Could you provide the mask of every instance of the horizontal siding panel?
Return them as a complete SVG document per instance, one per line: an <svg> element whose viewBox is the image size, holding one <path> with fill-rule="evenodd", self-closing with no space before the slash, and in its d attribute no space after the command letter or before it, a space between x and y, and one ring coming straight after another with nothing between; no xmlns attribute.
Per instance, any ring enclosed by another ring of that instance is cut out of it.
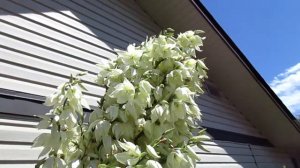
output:
<svg viewBox="0 0 300 168"><path fill-rule="evenodd" d="M203 143L206 145L217 146L228 147L243 148L249 148L249 145L244 143L231 142L227 141L213 140L215 141L204 141Z"/></svg>
<svg viewBox="0 0 300 168"><path fill-rule="evenodd" d="M1 119L0 117L0 125L12 125L16 126L31 127L36 127L37 123L38 124L37 122L29 121L16 120L10 119Z"/></svg>
<svg viewBox="0 0 300 168"><path fill-rule="evenodd" d="M30 144L39 133L44 132L49 132L49 130L39 130L31 127L36 126L37 122L31 121L27 121L7 119L1 119L0 123L5 124L0 126L0 135L10 135L8 136L1 136L0 139L0 150L4 150L9 154L15 154L14 157L9 157L6 155L0 153L0 165L2 161L11 162L24 160L25 161L31 160L32 161L36 160L37 156L38 156L41 149L37 148L31 148ZM201 150L196 147L193 147L196 152L202 161L196 166L200 168L206 166L214 168L219 167L240 167L250 167L255 165L255 161L252 154L248 144L227 142L221 141L205 141L203 146L211 152L208 153ZM292 164L286 160L284 161L280 160L273 161L272 164L277 165L283 164L287 165ZM13 142L18 143L27 143L22 145L10 144ZM262 165L267 165L272 162L267 163L258 163ZM259 162L260 161L256 156L256 161ZM267 158L260 158L265 160ZM276 161L279 164L275 164Z"/></svg>
<svg viewBox="0 0 300 168"><path fill-rule="evenodd" d="M237 133L259 137L263 137L245 118L242 114L237 111L235 107L234 107L228 102L217 97L213 96L213 97L206 94L200 96L195 99L196 103L200 106L200 109L203 113L203 121L202 125L205 127L208 127Z"/></svg>
<svg viewBox="0 0 300 168"><path fill-rule="evenodd" d="M224 130L237 133L249 135L257 137L264 137L258 133L256 129L248 127L239 128L234 126L232 126L228 124L223 124L212 121L205 120L203 119L202 125L205 127L213 128L217 129Z"/></svg>
<svg viewBox="0 0 300 168"><path fill-rule="evenodd" d="M2 164L0 161L0 167L3 168L20 168L18 167L27 168L34 168L35 164L30 164L26 163L24 164L25 163L19 164Z"/></svg>
<svg viewBox="0 0 300 168"><path fill-rule="evenodd" d="M8 37L5 35L1 35L1 32L0 34L0 38L2 47L8 48L12 50L17 50L18 52L22 52L23 54L33 56L37 58L45 60L49 62L53 62L53 63L69 67L83 71L85 70L91 72L95 74L98 73L99 69L94 63L83 61L85 60L80 60L75 58L68 55L65 55L61 53L58 53L47 48L43 48L34 44L29 44L28 41L20 41L20 39L16 39L13 37Z"/></svg>
<svg viewBox="0 0 300 168"><path fill-rule="evenodd" d="M205 164L199 163L201 164L197 164L196 167L197 168L256 168L258 167L254 164L256 163L241 163L239 164L235 163L237 164L227 163L216 163L218 164L214 163Z"/></svg>
<svg viewBox="0 0 300 168"><path fill-rule="evenodd" d="M93 10L96 12L101 12L101 14L110 16L114 19L112 20L116 20L124 25L128 25L128 29L129 28L132 30L136 30L141 31L141 35L145 34L146 35L153 35L157 33L161 30L156 26L157 32L153 31L154 30L149 29L143 25L129 18L124 15L119 11L117 11L104 3L109 1L84 1L86 3L91 5L92 6L97 8L99 10ZM78 0L77 0L73 2L76 2L78 3L83 1Z"/></svg>
<svg viewBox="0 0 300 168"><path fill-rule="evenodd" d="M0 87L1 89L4 85L5 87L5 89L14 90L20 92L24 92L36 95L47 96L55 92L55 91L57 89L48 87L41 85L35 84L30 82L26 82L21 80L8 78L6 77L1 76L1 73L0 75ZM84 95L84 96L90 105L95 106L99 105L97 103L97 102L99 99L100 98L93 97L86 95Z"/></svg>
<svg viewBox="0 0 300 168"><path fill-rule="evenodd" d="M251 146L252 149L263 150L275 152L279 152L280 150L279 149L275 149L271 147L266 146L252 145Z"/></svg>
<svg viewBox="0 0 300 168"><path fill-rule="evenodd" d="M194 150L198 153L215 154L219 154L236 155L252 155L251 150L249 148L245 148L229 147L212 146L208 145L203 145L204 148L210 152L208 152L204 151L199 148L196 146L193 147Z"/></svg>
<svg viewBox="0 0 300 168"><path fill-rule="evenodd" d="M122 48L127 45L127 42L123 41L112 36L106 33L97 34L98 38L88 35L76 27L70 24L66 24L69 22L68 21L67 19L65 24L64 19L65 18L61 18L60 20L52 18L46 15L45 15L42 10L41 12L39 7L35 7L38 9L33 8L32 6L26 7L27 1L26 2L22 1L15 1L15 3L11 1L4 0L0 3L2 3L4 8L2 8L19 15L27 19L42 25L46 27L50 27L55 30L62 33L66 34L75 38L83 40L83 41L93 43L98 45L99 46L107 48L108 50L112 50L109 46L113 44L115 48L116 47ZM16 4L16 2L19 3L24 3L22 7L20 4ZM52 11L48 9L45 13L50 12ZM65 8L63 8L66 10L71 11Z"/></svg>
<svg viewBox="0 0 300 168"><path fill-rule="evenodd" d="M9 145L7 144L3 145L4 144L0 145L0 150L5 150L11 153L17 153L20 155L15 155L15 157L8 157L5 155L0 155L0 161L3 160L36 160L39 153L41 149L39 148L31 148L31 146L29 145ZM253 162L253 158L250 156L233 156L221 155L203 154L199 154L200 159L201 157L201 162L231 162ZM25 157L24 153L28 153L27 154ZM28 131L25 132L29 133Z"/></svg>
<svg viewBox="0 0 300 168"><path fill-rule="evenodd" d="M86 23L85 19L78 17L78 15L75 15L74 10L72 10L66 6L62 4L58 3L54 1L40 0L34 2L34 3L38 3L33 5L39 8L37 9L44 9L41 11L51 11L49 12L43 12L42 14L58 22L60 22L67 25L80 31L82 31L96 38L102 37L104 33L103 32L101 28L102 26L99 27L99 25L95 26ZM107 44L107 42L113 46L119 46L117 47L122 48L126 47L121 44L115 44L119 42L113 39L115 38L119 38L120 37L116 37L112 38L101 38L101 41L105 41ZM127 32L123 32L121 31L116 34L122 34L121 36ZM119 41L128 42L121 38L122 39L118 39ZM96 8L93 9L100 11L102 9ZM130 41L131 44L134 41ZM133 35L133 37L135 36L137 35ZM108 16L112 17L111 15Z"/></svg>
<svg viewBox="0 0 300 168"><path fill-rule="evenodd" d="M6 136L0 136L0 141L11 142L29 143L32 143L35 138L41 133L50 132L49 130L37 130L37 128L23 127L14 126L0 125L0 134Z"/></svg>
<svg viewBox="0 0 300 168"><path fill-rule="evenodd" d="M209 107L216 110L219 110L225 113L231 114L235 114L241 116L241 118L244 118L240 112L239 114L236 110L229 108L228 108L219 104L217 104L214 102L213 102L210 100L205 99L200 97L198 97L195 99L196 103L200 105L201 108L201 105L205 107Z"/></svg>
<svg viewBox="0 0 300 168"><path fill-rule="evenodd" d="M251 145L251 149L257 163L258 163L258 167L263 167L261 168L270 167L283 167L284 164L287 168L291 167L294 167L290 156L282 151L279 150L279 149L268 147L253 145Z"/></svg>
<svg viewBox="0 0 300 168"><path fill-rule="evenodd" d="M102 57L106 59L109 58L115 58L115 54L106 50L102 49L98 46L92 45L88 43L86 43L82 41L69 36L58 32L54 30L40 25L27 20L12 14L12 13L7 12L0 9L0 11L3 15L0 16L1 21L4 22L9 23L15 26L17 26L25 30L39 35L44 37L48 39L51 39L57 42L61 43L70 47L78 49L101 58ZM20 25L19 23L24 23ZM101 62L103 62L102 59Z"/></svg>
<svg viewBox="0 0 300 168"><path fill-rule="evenodd" d="M25 67L29 67L31 68L38 69L41 71L45 71L49 73L54 73L60 76L68 77L69 79L70 73L74 75L83 71L81 71L63 66L47 61L43 60L23 54L11 51L6 49L0 48L0 51L1 55L0 59L11 62L12 63L16 63ZM88 74L80 78L84 81L93 82L97 79L95 74Z"/></svg>
<svg viewBox="0 0 300 168"><path fill-rule="evenodd" d="M128 6L129 5L124 5L116 1L112 1L108 0L109 1L102 1L100 2L105 3L105 5L109 6L117 11L121 13L125 16L141 24L146 27L155 32L157 33L161 30L156 26L158 25L154 24L152 20L149 20L149 18L144 18L146 17L139 14L134 13L135 11L130 10ZM144 25L143 24L147 23L148 24ZM87 0L90 1L94 1L92 0Z"/></svg>
<svg viewBox="0 0 300 168"><path fill-rule="evenodd" d="M38 105L34 102L26 101L18 99L4 98L0 98L0 104L1 110L0 108L0 113L12 114L16 114L30 116L38 115L42 115L48 112L49 112L50 108L43 105L42 104ZM18 121L17 119L16 122ZM1 115L0 117L1 119ZM0 123L1 125L1 121Z"/></svg>
<svg viewBox="0 0 300 168"><path fill-rule="evenodd" d="M31 148L31 146L29 145L0 145L0 150L5 150L10 152L8 153L17 153L20 155L15 155L15 157L9 157L6 155L1 155L0 153L0 161L3 160L36 160L41 150L40 148ZM231 163L240 162L254 162L253 157L249 156L238 156L240 155L234 156L221 155L205 154L199 154L199 156L201 160L202 163L213 162L227 162ZM24 153L28 153L27 154L25 157Z"/></svg>
<svg viewBox="0 0 300 168"><path fill-rule="evenodd" d="M3 33L18 37L23 39L27 39L34 43L38 44L45 47L48 47L56 51L64 52L65 53L69 53L75 57L89 61L93 61L96 65L97 63L102 64L106 62L101 57L94 55L91 54L75 48L59 43L53 40L48 39L25 30L17 28L15 26L0 22L0 28L2 32Z"/></svg>
<svg viewBox="0 0 300 168"><path fill-rule="evenodd" d="M135 36L136 34L139 36L139 40L137 41L143 41L146 36L153 33L148 32L144 32L139 28L135 26L133 26L115 16L110 13L110 11L104 10L102 9L104 8L98 8L91 4L86 1L78 0L72 0L72 2L80 6L81 6L87 10L88 10L96 15L95 19L105 18L105 19L109 21L108 23L109 25L109 22L113 22L114 24L112 25L116 25L115 27L121 28L125 29L130 32L130 34L134 33Z"/></svg>
<svg viewBox="0 0 300 168"><path fill-rule="evenodd" d="M200 104L200 108L201 112L210 114L211 115L212 115L224 118L245 124L250 124L249 121L245 120L245 119L241 114L237 113L226 114L226 112L219 110L214 109L207 106L201 105ZM225 116L224 114L225 112Z"/></svg>
<svg viewBox="0 0 300 168"><path fill-rule="evenodd" d="M2 160L3 161L8 161L25 160L38 160L39 153L40 153L42 149L40 148L31 148L31 146L29 145L0 145L0 151L6 151L5 153L1 152L0 153L0 164Z"/></svg>
<svg viewBox="0 0 300 168"><path fill-rule="evenodd" d="M22 99L3 98L0 98L0 105L1 109L0 110L0 114L3 113L10 115L8 114L15 114L24 115L30 117L37 115L42 115L50 111L50 107L45 106L42 104L38 104L34 102L22 100ZM4 122L0 122L1 125ZM18 120L14 120L17 122L18 122ZM15 119L15 115L13 118ZM1 119L1 115L0 117Z"/></svg>
<svg viewBox="0 0 300 168"><path fill-rule="evenodd" d="M45 84L45 86L50 85L52 85L54 88L59 85L63 83L68 81L68 78L64 78L48 74L24 68L18 66L12 65L5 63L1 63L0 61L0 69L1 73L3 73L7 76L11 76L12 78L16 77L22 79L34 81L37 81L42 84ZM99 95L94 95L93 93L101 95L103 95L105 91L105 89L94 85L88 84L84 84L85 87L90 91L86 92L96 97Z"/></svg>
<svg viewBox="0 0 300 168"><path fill-rule="evenodd" d="M198 100L196 101L199 106L201 111L203 111L207 113L211 113L212 115L221 116L225 118L226 117L230 119L245 123L249 123L250 122L246 121L244 117L240 114L236 112L232 111L230 111L230 112L223 108L219 106L215 105L212 103L204 101Z"/></svg>
<svg viewBox="0 0 300 168"><path fill-rule="evenodd" d="M250 125L250 124L246 122L244 123L231 119L226 118L222 116L213 115L209 112L203 111L202 112L205 117L203 118L206 119L210 121L216 122L224 124L228 124L232 126L239 127L241 128L248 127L252 129L254 128Z"/></svg>
<svg viewBox="0 0 300 168"><path fill-rule="evenodd" d="M90 10L83 7L71 1L56 1L56 3L60 4L66 7L72 11L72 15L69 15L75 19L82 21L85 24L90 25L96 28L101 27L103 27L101 31L106 32L128 42L131 42L138 43L144 40L146 38L142 36L141 36L135 32L133 32L129 30L124 28L124 24L122 27L121 25L115 22L110 19L108 19L102 15L103 16L94 13L96 12L91 12L91 8ZM76 17L73 16L75 15Z"/></svg>
<svg viewBox="0 0 300 168"><path fill-rule="evenodd" d="M252 156L238 155L223 155L205 154L199 154L200 162L203 163L211 162L216 163L254 163L254 158Z"/></svg>
<svg viewBox="0 0 300 168"><path fill-rule="evenodd" d="M224 107L230 110L235 111L236 111L236 109L233 105L229 104L231 102L227 101L225 100L227 99L223 98L214 96L211 96L207 94L204 94L200 96L201 99L212 102L216 104Z"/></svg>

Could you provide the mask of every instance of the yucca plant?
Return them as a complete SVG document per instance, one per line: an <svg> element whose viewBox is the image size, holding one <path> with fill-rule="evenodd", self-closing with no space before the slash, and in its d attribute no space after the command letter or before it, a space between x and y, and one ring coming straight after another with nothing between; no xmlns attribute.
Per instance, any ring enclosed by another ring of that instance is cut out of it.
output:
<svg viewBox="0 0 300 168"><path fill-rule="evenodd" d="M88 118L84 116L83 108L90 108L81 92L85 89L80 79L83 74L72 76L69 81L59 86L56 92L47 98L45 105L53 107L48 114L39 117L43 118L37 127L41 129L51 128L51 133L43 133L34 140L33 147L44 147L40 155L42 159L37 163L37 167L49 168L56 167L92 167L105 168L114 167L159 168L164 167L171 168L194 167L199 159L192 147L196 145L202 148L202 141L208 139L200 125L201 113L198 106L194 101L195 95L203 93L202 84L207 75L207 68L202 59L196 59L196 53L203 45L202 31L188 31L175 37L173 29L168 29L158 35L147 39L138 46L134 45L129 45L126 51L116 50L118 58L105 65L99 65L100 69L96 82L107 89L105 94ZM198 135L192 134L196 130L201 130Z"/></svg>

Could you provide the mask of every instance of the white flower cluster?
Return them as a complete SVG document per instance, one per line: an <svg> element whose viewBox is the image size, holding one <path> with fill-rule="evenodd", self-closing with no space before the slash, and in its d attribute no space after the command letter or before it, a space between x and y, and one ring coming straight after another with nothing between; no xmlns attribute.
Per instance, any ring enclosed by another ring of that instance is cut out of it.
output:
<svg viewBox="0 0 300 168"><path fill-rule="evenodd" d="M207 68L201 59L196 59L196 53L203 45L201 35L202 31L188 31L174 37L173 30L168 29L156 37L149 38L139 46L129 45L126 51L117 51L118 58L106 65L101 65L97 80L98 84L107 88L106 93L99 103L99 107L92 112L87 124L83 124L84 119L81 106L89 108L82 96L81 91L83 87L77 78L59 87L57 92L47 99L46 104L54 107L50 115L43 116L40 125L42 129L51 126L51 134L42 134L35 141L34 146L44 146L43 155L49 155L38 163L44 167L90 167L107 168L114 167L159 168L163 167L170 168L195 167L198 157L191 147L195 145L201 147L202 141L207 139L203 130L196 136L191 133L199 128L195 121L201 119L201 114L198 106L194 101L194 95L204 93L201 88L203 80L208 77L206 73Z"/></svg>

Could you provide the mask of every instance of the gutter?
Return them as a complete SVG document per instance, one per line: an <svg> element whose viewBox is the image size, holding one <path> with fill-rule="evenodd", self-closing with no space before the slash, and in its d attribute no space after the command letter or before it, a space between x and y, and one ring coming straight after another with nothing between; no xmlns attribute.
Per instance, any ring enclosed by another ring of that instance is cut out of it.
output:
<svg viewBox="0 0 300 168"><path fill-rule="evenodd" d="M201 0L189 0L193 5L196 9L205 19L212 27L225 43L237 57L238 59L251 75L253 78L268 95L270 98L277 106L283 114L286 117L299 133L300 133L300 124L298 124L296 119L289 110L283 103L261 76L249 61L246 57L236 45L226 33L213 17L200 1Z"/></svg>

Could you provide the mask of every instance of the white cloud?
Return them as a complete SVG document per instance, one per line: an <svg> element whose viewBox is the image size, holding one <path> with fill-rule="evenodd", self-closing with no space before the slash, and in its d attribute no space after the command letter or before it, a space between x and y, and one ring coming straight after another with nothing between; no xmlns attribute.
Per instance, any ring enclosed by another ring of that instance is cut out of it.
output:
<svg viewBox="0 0 300 168"><path fill-rule="evenodd" d="M283 102L290 110L294 115L299 116L300 116L300 63L297 64L285 70L285 72L281 73L275 77L274 78L270 85L273 90L280 98Z"/></svg>

